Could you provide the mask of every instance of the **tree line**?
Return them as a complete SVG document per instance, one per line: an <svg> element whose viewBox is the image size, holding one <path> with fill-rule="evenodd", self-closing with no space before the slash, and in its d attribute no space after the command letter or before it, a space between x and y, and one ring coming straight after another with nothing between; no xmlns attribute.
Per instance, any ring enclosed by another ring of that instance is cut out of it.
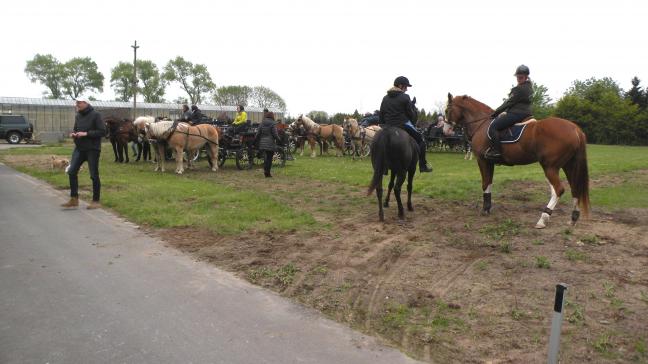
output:
<svg viewBox="0 0 648 364"><path fill-rule="evenodd" d="M205 64L195 64L179 56L171 60L160 70L154 62L147 60L138 60L136 64L137 74L135 74L133 63L121 62L111 69L110 84L116 96L117 101L131 101L135 92L143 97L145 102L158 103L167 101L164 97L168 84L175 83L187 94L187 98L182 97L170 101L178 103L230 105L238 105L285 110L286 104L282 97L270 88L263 86L230 86L216 87ZM37 54L28 61L24 71L32 82L38 82L45 86L44 97L53 99L76 98L87 93L103 93L104 76L98 69L97 64L88 57L75 57L63 63L50 54L45 55Z"/></svg>

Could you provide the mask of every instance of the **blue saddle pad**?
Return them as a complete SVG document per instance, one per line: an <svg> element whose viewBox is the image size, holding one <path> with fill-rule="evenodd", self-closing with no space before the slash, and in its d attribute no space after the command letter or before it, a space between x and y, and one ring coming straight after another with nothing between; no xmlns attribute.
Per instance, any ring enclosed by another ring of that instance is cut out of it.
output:
<svg viewBox="0 0 648 364"><path fill-rule="evenodd" d="M500 142L504 144L509 144L518 142L522 135L528 124L522 125L514 125L504 130L500 131Z"/></svg>

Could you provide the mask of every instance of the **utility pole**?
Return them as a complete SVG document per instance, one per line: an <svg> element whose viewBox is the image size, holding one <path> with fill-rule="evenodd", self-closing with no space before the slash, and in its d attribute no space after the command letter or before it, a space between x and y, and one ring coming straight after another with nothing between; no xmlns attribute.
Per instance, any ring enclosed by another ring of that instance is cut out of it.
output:
<svg viewBox="0 0 648 364"><path fill-rule="evenodd" d="M137 103L136 99L137 97L137 87L138 83L137 74L137 68L136 64L137 58L137 50L139 47L136 40L135 39L134 45L130 46L133 48L134 52L134 59L133 64L134 68L133 83L133 106L132 117L133 121L136 117Z"/></svg>

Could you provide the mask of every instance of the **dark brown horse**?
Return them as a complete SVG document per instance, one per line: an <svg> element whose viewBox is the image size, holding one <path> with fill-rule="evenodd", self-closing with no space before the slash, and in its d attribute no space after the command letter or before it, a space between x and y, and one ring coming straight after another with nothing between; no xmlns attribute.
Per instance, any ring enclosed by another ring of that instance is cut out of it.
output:
<svg viewBox="0 0 648 364"><path fill-rule="evenodd" d="M533 120L527 122L526 130L518 142L511 144L502 144L503 159L500 163L506 165L523 165L539 162L551 187L551 198L535 227L544 228L564 191L559 175L560 168L564 171L569 183L573 199L572 224L576 223L580 215L579 206L587 216L589 209L589 182L586 152L586 136L575 123L561 118L551 117L537 121ZM487 131L493 110L486 105L468 96L452 96L449 92L446 119L451 123L464 126L468 137L471 141L481 174L483 194L483 213L489 213L491 208L491 190L495 163L484 158L484 154L489 146Z"/></svg>
<svg viewBox="0 0 648 364"><path fill-rule="evenodd" d="M128 149L128 143L131 142L138 143L138 137L137 132L133 124L132 120L125 118L121 119L110 116L103 119L106 124L108 132L108 136L111 142L115 156L115 162L129 162Z"/></svg>

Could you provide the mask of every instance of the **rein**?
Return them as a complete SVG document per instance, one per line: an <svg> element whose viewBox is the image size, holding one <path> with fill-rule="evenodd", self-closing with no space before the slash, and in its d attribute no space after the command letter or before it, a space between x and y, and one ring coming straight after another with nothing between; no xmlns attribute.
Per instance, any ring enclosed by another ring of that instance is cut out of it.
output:
<svg viewBox="0 0 648 364"><path fill-rule="evenodd" d="M464 124L466 132L466 135L471 141L474 136L474 134L470 133L470 128L468 126L472 124L479 123L478 127L475 131L479 130L483 124L482 122L490 118L490 115L487 115L487 116L473 120L467 121L469 120L465 120L463 124ZM466 110L466 107L465 107L461 105L456 105L457 107L461 109ZM453 105L449 105L450 108ZM449 118L448 121L450 121Z"/></svg>

